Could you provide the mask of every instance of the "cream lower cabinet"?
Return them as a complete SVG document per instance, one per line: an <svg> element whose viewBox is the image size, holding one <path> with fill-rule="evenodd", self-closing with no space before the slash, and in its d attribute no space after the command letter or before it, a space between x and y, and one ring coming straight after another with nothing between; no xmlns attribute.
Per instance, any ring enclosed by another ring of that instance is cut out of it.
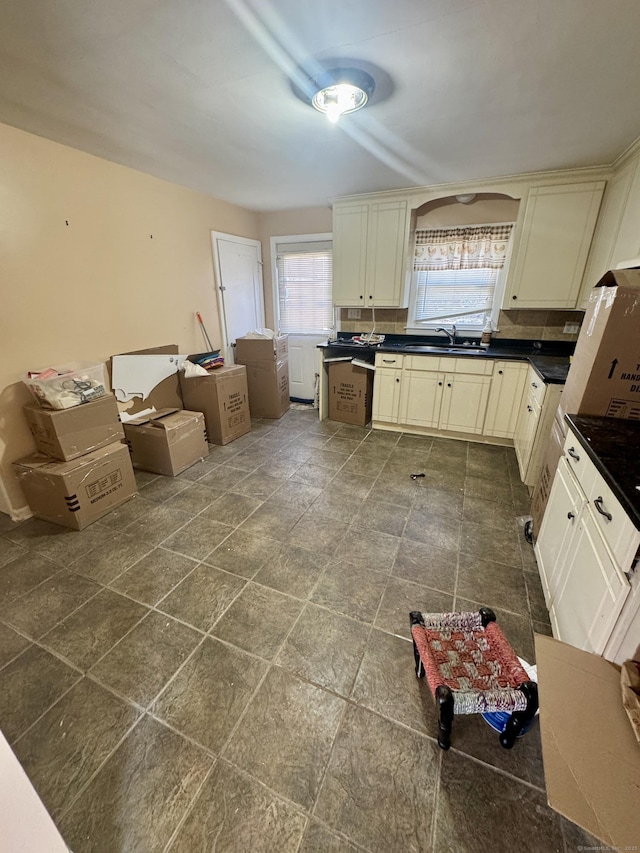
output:
<svg viewBox="0 0 640 853"><path fill-rule="evenodd" d="M525 362L503 361L495 361L484 427L484 435L513 439L515 433L528 371L528 366Z"/></svg>
<svg viewBox="0 0 640 853"><path fill-rule="evenodd" d="M563 386L555 384L546 385L533 368L529 365L514 436L514 446L518 462L522 482L529 487L530 491L535 487L541 471L546 443L549 435Z"/></svg>
<svg viewBox="0 0 640 853"><path fill-rule="evenodd" d="M373 398L372 407L372 420L374 424L397 424L399 420L401 391L403 383L403 355L390 355L379 353L376 355Z"/></svg>

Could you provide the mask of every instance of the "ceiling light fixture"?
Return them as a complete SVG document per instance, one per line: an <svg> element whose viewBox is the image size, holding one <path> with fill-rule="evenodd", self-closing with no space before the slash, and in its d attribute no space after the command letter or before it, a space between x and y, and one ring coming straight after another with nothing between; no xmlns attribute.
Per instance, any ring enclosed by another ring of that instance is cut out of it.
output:
<svg viewBox="0 0 640 853"><path fill-rule="evenodd" d="M312 88L315 92L311 98L311 105L317 110L326 114L330 122L334 123L338 121L341 115L354 112L364 107L367 103L375 88L375 83L372 77L366 72L353 68L337 68L327 70L311 81Z"/></svg>
<svg viewBox="0 0 640 853"><path fill-rule="evenodd" d="M464 204L468 204L472 202L476 197L476 193L469 193L467 194L460 194L455 196L457 202Z"/></svg>

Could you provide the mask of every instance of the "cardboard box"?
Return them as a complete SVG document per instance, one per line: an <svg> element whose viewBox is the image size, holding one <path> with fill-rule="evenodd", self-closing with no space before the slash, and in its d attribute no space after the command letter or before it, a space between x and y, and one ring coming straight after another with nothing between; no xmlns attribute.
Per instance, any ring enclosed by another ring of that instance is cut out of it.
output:
<svg viewBox="0 0 640 853"><path fill-rule="evenodd" d="M133 415L151 407L183 409L183 403L181 395L178 375L180 364L187 357L179 355L178 345L171 344L112 356L109 363L109 382L118 402L126 403L126 414Z"/></svg>
<svg viewBox="0 0 640 853"><path fill-rule="evenodd" d="M328 366L329 390L329 420L364 426L371 420L372 406L373 371L346 361L330 362Z"/></svg>
<svg viewBox="0 0 640 853"><path fill-rule="evenodd" d="M640 420L640 269L610 270L592 291L565 386L560 401L561 418L566 414L580 414Z"/></svg>
<svg viewBox="0 0 640 853"><path fill-rule="evenodd" d="M546 448L540 475L533 494L531 506L532 525L534 538L538 535L559 461L562 456L563 448L567 430L563 428L564 422L559 420L559 409L553 422Z"/></svg>
<svg viewBox="0 0 640 853"><path fill-rule="evenodd" d="M165 409L124 423L124 430L133 465L141 469L169 476L175 476L206 457L209 453L204 417L202 413L171 409Z"/></svg>
<svg viewBox="0 0 640 853"><path fill-rule="evenodd" d="M237 364L250 364L258 362L271 361L280 362L288 358L288 335L277 335L274 339L258 339L242 337L236 339L234 353L234 359Z"/></svg>
<svg viewBox="0 0 640 853"><path fill-rule="evenodd" d="M282 362L268 362L246 364L249 401L249 405L251 417L278 419L290 409L288 360Z"/></svg>
<svg viewBox="0 0 640 853"><path fill-rule="evenodd" d="M34 516L77 530L82 530L137 493L136 483L128 449L125 444L117 442L70 461L54 461L41 454L35 454L12 464Z"/></svg>
<svg viewBox="0 0 640 853"><path fill-rule="evenodd" d="M60 410L45 409L34 403L25 405L24 412L38 451L56 459L68 461L124 438L124 431L120 422L117 404L115 398L111 393L92 401L69 409Z"/></svg>
<svg viewBox="0 0 640 853"><path fill-rule="evenodd" d="M242 365L233 365L219 368L205 376L186 379L183 372L180 373L180 387L185 406L191 411L202 412L205 418L207 432L209 441L214 444L225 445L250 431L250 418L246 372L246 367Z"/></svg>
<svg viewBox="0 0 640 853"><path fill-rule="evenodd" d="M602 658L545 636L536 635L535 640L540 707L540 719L546 789L549 805L615 850L636 849L640 837L640 810L637 805L640 792L640 749L622 703L619 668Z"/></svg>

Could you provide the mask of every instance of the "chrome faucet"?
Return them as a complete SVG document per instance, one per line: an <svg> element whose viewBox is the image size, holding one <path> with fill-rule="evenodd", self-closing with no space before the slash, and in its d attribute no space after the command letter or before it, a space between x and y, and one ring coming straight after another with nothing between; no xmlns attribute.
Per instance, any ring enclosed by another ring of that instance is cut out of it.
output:
<svg viewBox="0 0 640 853"><path fill-rule="evenodd" d="M455 338L457 329L455 323L452 326L452 332L451 332L444 328L440 327L435 330L438 332L443 332L449 337L449 342L452 346L455 345Z"/></svg>

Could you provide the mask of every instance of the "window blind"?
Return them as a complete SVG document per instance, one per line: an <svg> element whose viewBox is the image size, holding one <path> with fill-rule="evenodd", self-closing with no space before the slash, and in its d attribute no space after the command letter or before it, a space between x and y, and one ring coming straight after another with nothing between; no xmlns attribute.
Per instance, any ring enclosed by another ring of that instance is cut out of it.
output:
<svg viewBox="0 0 640 853"><path fill-rule="evenodd" d="M331 328L333 324L332 279L332 249L330 241L317 241L295 244L277 244L276 264L280 318L279 326L282 331L291 334L322 334Z"/></svg>
<svg viewBox="0 0 640 853"><path fill-rule="evenodd" d="M417 271L417 288L415 318L417 322L447 322L452 323L464 318L464 325L483 327L486 313L491 310L495 286L498 270L486 269L441 270Z"/></svg>

